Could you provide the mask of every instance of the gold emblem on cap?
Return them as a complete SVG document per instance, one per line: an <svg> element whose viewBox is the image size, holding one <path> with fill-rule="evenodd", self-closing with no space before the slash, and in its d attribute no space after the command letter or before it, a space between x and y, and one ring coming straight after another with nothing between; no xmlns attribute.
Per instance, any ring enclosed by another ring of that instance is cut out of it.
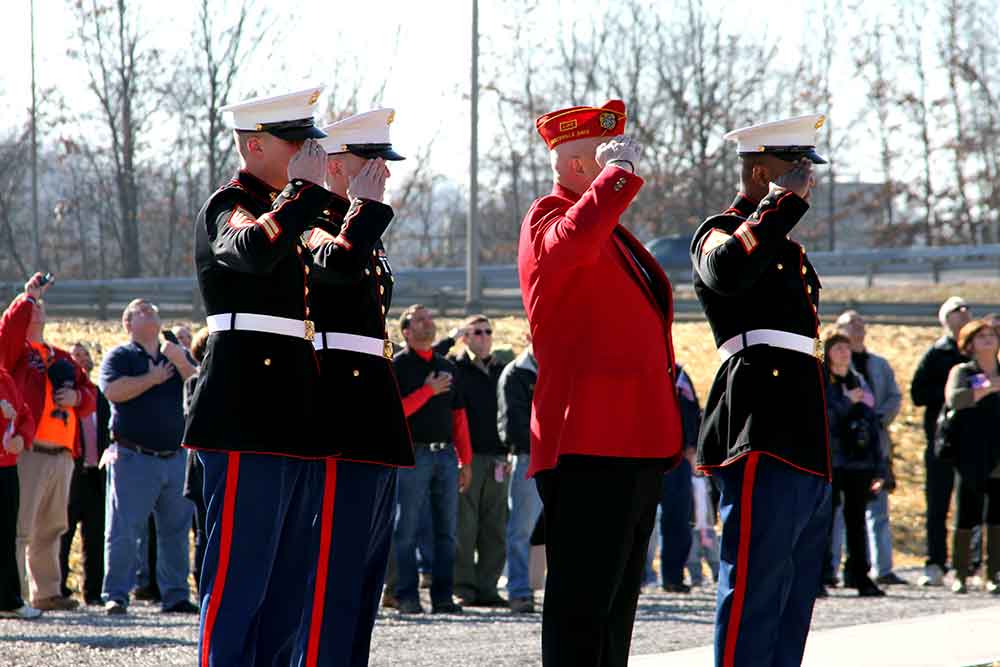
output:
<svg viewBox="0 0 1000 667"><path fill-rule="evenodd" d="M262 131L264 127L263 124L259 123L257 123L255 127L256 131Z"/></svg>
<svg viewBox="0 0 1000 667"><path fill-rule="evenodd" d="M815 129L819 130L824 124L825 122L825 116L820 116L816 123L815 124Z"/></svg>
<svg viewBox="0 0 1000 667"><path fill-rule="evenodd" d="M315 90L310 96L308 100L308 104L311 105L315 104L318 100L321 94L321 90Z"/></svg>
<svg viewBox="0 0 1000 667"><path fill-rule="evenodd" d="M613 130L617 123L617 120L614 113L608 112L602 112L599 118L599 123L602 128L606 130Z"/></svg>
<svg viewBox="0 0 1000 667"><path fill-rule="evenodd" d="M387 125L391 125L395 118L395 111L391 111L386 120Z"/></svg>

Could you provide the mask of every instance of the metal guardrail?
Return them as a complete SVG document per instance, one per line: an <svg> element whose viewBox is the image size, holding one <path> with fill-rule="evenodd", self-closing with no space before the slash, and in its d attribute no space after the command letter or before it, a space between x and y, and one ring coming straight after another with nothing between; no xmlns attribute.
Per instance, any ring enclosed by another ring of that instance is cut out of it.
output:
<svg viewBox="0 0 1000 667"><path fill-rule="evenodd" d="M58 317L78 316L102 319L117 318L130 300L141 296L157 303L165 317L201 319L204 311L196 281L192 277L167 278L112 279L101 281L59 280L46 295L49 313ZM860 250L829 252L810 252L809 256L820 275L843 276L865 276L870 287L878 274L930 272L937 279L948 269L1000 268L1000 244L977 246L952 246L925 248ZM463 312L465 305L465 268L397 269L394 302L400 307L420 301L443 314ZM851 307L874 321L925 324L936 323L938 303L839 302L821 302L821 316L830 317ZM481 266L482 308L487 313L519 313L523 311L515 264ZM691 299L679 298L675 303L678 320L700 319L703 315L699 304ZM0 294L10 298L23 289L23 283L0 283ZM975 304L976 313L1000 311L1000 304ZM668 268L668 272L677 275L685 270Z"/></svg>

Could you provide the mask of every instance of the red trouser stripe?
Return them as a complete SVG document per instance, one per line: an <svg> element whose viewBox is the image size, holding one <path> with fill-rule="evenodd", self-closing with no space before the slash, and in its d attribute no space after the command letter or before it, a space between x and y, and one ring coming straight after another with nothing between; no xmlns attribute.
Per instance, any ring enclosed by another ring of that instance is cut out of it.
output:
<svg viewBox="0 0 1000 667"><path fill-rule="evenodd" d="M215 576L209 596L209 605L206 615L202 643L201 667L209 667L209 662L212 633L224 591L231 552L234 517L239 471L240 453L229 453L228 456L222 518L219 558Z"/></svg>
<svg viewBox="0 0 1000 667"><path fill-rule="evenodd" d="M323 621L326 588L331 548L337 473L337 462L333 459L327 459L322 507L321 530L321 538L318 558L306 659L306 667L316 667L318 658L319 644Z"/></svg>
<svg viewBox="0 0 1000 667"><path fill-rule="evenodd" d="M723 667L735 667L735 654L746 590L752 527L752 498L757 464L760 454L753 452L748 455L745 466L741 494L738 553L737 557L736 580L730 611L724 651Z"/></svg>

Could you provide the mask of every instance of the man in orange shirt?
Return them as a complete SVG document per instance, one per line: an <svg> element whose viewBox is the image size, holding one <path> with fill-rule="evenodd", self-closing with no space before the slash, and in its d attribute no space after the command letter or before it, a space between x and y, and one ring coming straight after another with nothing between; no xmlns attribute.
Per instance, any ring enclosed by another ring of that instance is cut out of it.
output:
<svg viewBox="0 0 1000 667"><path fill-rule="evenodd" d="M32 412L37 428L33 442L19 457L20 500L16 546L21 582L27 574L27 590L22 584L22 597L31 599L31 606L44 610L74 609L79 603L61 595L61 573L59 561L60 539L67 528L68 498L75 458L81 452L77 420L92 413L96 406L96 390L86 374L74 363L70 354L43 341L46 316L42 295L53 283L44 283L41 274L36 273L25 286L24 294L18 296L4 314L0 326L0 354ZM61 375L65 376L64 386L56 387L50 379Z"/></svg>

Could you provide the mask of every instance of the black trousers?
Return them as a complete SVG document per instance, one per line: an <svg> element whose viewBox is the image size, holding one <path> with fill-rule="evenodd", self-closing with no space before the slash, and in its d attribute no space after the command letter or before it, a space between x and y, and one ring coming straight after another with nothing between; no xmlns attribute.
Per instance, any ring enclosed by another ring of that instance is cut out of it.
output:
<svg viewBox="0 0 1000 667"><path fill-rule="evenodd" d="M536 480L543 503L548 571L543 611L542 650L544 667L626 667L647 549L662 488L662 479L666 466L664 461L626 460L584 456L562 456L556 469L538 473Z"/></svg>
<svg viewBox="0 0 1000 667"><path fill-rule="evenodd" d="M966 483L959 475L957 480L955 529L972 529L980 526L984 523L991 526L1000 525L1000 479L992 478L980 483Z"/></svg>
<svg viewBox="0 0 1000 667"><path fill-rule="evenodd" d="M62 594L67 597L72 593L67 586L70 550L78 524L80 524L83 562L83 581L82 592L86 601L95 603L100 602L104 572L104 545L106 478L104 470L84 467L82 461L77 459L72 477L67 514L69 526L61 539L60 557Z"/></svg>
<svg viewBox="0 0 1000 667"><path fill-rule="evenodd" d="M16 465L0 468L0 611L9 611L19 609L23 603L20 593L21 588L16 557L16 535L19 506L19 483Z"/></svg>
<svg viewBox="0 0 1000 667"><path fill-rule="evenodd" d="M936 564L947 572L948 553L947 538L947 517L955 484L955 467L950 463L941 461L934 453L932 444L926 449L924 458L926 469L925 485L927 554L926 565ZM971 567L974 572L980 567L982 559L982 532L980 524L976 522L971 539Z"/></svg>
<svg viewBox="0 0 1000 667"><path fill-rule="evenodd" d="M845 583L852 579L856 587L867 578L870 567L866 520L866 512L867 504L873 497L870 491L870 485L874 478L872 473L848 470L835 470L833 474L833 506L835 511L838 506L843 506L843 510L847 555L845 566Z"/></svg>

